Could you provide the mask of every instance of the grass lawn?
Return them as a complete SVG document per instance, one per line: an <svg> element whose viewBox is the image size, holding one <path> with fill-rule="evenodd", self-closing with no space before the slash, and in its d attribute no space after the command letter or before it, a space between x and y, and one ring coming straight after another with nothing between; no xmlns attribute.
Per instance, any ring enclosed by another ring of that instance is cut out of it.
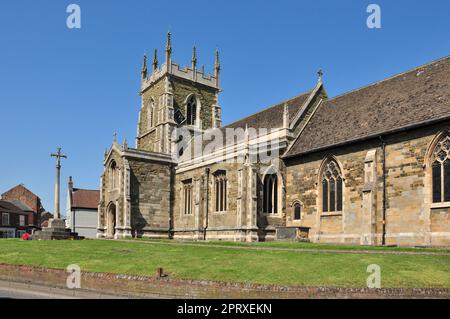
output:
<svg viewBox="0 0 450 319"><path fill-rule="evenodd" d="M228 246L251 247L294 249L323 250L338 250L361 251L381 251L404 252L423 252L448 253L450 258L450 248L440 247L427 248L417 247L399 247L377 246L370 246L338 244L309 243L307 242L259 242L247 243L243 242L207 241L199 241L197 242L185 242L186 244L203 245ZM176 241L168 239L166 240L159 240L143 238L136 238L132 240L141 241L159 242L168 243L177 243Z"/></svg>
<svg viewBox="0 0 450 319"><path fill-rule="evenodd" d="M271 284L315 286L365 287L368 274L366 270L369 264L378 264L381 268L381 283L383 288L392 287L421 287L450 288L450 256L361 254L322 253L237 249L217 247L199 247L177 243L154 243L142 241L124 242L95 240L75 241L23 241L15 239L2 239L0 243L0 263L30 265L64 269L70 264L78 264L83 271L105 272L151 276L155 274L157 267L163 267L166 273L175 278ZM264 247L270 247L268 242Z"/></svg>

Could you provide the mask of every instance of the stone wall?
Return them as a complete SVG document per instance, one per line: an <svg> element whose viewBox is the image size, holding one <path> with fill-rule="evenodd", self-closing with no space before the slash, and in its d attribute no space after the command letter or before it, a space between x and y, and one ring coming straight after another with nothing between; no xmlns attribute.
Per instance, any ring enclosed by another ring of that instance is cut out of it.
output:
<svg viewBox="0 0 450 319"><path fill-rule="evenodd" d="M316 242L328 242L378 245L382 243L383 217L383 154L380 140L375 140L302 156L294 160L289 160L287 164L286 200L287 212L286 222L288 226L301 226L310 227L310 239ZM431 208L431 179L429 169L426 164L425 155L433 138L442 130L448 127L448 123L386 137L386 245L450 245L450 237L449 208ZM324 159L332 155L342 167L344 180L343 187L343 211L333 214L325 214L321 212L321 182L319 178L319 171ZM302 206L302 217L300 221L293 221L293 205L297 200Z"/></svg>
<svg viewBox="0 0 450 319"><path fill-rule="evenodd" d="M202 124L202 129L206 130L213 127L212 107L217 103L216 98L216 90L198 83L196 83L183 79L174 77L172 79L174 102L174 107L175 111L179 108L186 117L186 101L189 95L194 94L199 99L201 108L200 113L200 117Z"/></svg>
<svg viewBox="0 0 450 319"><path fill-rule="evenodd" d="M171 165L149 161L137 160L129 158L130 174L130 184L131 226L133 235L149 237L158 237L169 238L170 219L172 199L171 195L172 189L172 170Z"/></svg>

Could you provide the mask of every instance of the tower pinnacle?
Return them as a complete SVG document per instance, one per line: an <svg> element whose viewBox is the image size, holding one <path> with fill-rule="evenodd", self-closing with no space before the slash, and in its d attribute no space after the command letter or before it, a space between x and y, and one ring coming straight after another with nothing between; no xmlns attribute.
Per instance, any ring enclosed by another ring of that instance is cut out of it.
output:
<svg viewBox="0 0 450 319"><path fill-rule="evenodd" d="M197 61L196 51L196 47L194 45L193 49L192 58L191 63L192 61L192 69L194 70L196 69Z"/></svg>
<svg viewBox="0 0 450 319"><path fill-rule="evenodd" d="M171 44L171 34L169 31L167 34L166 55L166 62L168 66L169 64L169 63L171 60L172 47Z"/></svg>
<svg viewBox="0 0 450 319"><path fill-rule="evenodd" d="M153 71L155 71L158 67L157 49L155 47L154 51L153 64L152 63L153 67Z"/></svg>
<svg viewBox="0 0 450 319"><path fill-rule="evenodd" d="M216 79L216 85L218 88L219 84L219 77L221 68L220 63L219 55L219 51L220 50L216 49L215 64L214 71L214 75Z"/></svg>
<svg viewBox="0 0 450 319"><path fill-rule="evenodd" d="M144 53L142 69L141 71L142 79L145 79L147 76L147 58L146 53Z"/></svg>

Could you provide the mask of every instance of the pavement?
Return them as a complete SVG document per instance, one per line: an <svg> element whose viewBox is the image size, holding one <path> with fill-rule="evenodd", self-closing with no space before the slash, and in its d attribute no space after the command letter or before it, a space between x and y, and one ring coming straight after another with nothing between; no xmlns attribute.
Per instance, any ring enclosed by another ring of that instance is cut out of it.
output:
<svg viewBox="0 0 450 319"><path fill-rule="evenodd" d="M0 299L124 299L125 297L78 289L76 290L59 288L34 284L28 283L22 283L0 280Z"/></svg>

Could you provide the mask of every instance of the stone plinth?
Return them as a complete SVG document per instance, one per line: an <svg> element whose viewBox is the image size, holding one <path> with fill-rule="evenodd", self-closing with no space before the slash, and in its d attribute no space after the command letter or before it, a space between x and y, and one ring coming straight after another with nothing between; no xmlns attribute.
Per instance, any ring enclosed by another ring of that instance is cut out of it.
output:
<svg viewBox="0 0 450 319"><path fill-rule="evenodd" d="M33 240L59 240L76 239L80 239L77 233L73 233L70 229L66 229L65 225L65 221L61 219L50 219L48 223L48 227L44 227L41 231L36 231L32 236Z"/></svg>

